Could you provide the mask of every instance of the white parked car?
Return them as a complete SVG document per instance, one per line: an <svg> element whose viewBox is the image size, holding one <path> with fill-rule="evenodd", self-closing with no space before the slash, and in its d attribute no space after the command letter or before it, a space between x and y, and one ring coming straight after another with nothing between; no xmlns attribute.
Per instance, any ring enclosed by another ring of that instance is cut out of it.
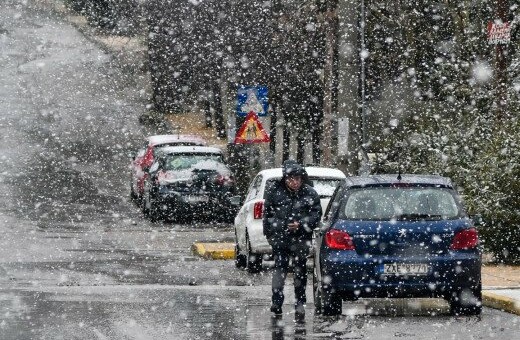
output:
<svg viewBox="0 0 520 340"><path fill-rule="evenodd" d="M235 263L238 268L246 268L249 272L254 273L260 271L263 259L272 253L272 249L263 233L263 226L262 222L263 214L264 194L268 186L275 181L279 181L282 177L282 168L274 168L260 171L251 182L249 189L243 204L236 217L234 222L235 240ZM331 197L335 189L342 179L346 178L345 174L339 169L310 166L305 167L312 185L319 195L321 200L321 205L324 212Z"/></svg>

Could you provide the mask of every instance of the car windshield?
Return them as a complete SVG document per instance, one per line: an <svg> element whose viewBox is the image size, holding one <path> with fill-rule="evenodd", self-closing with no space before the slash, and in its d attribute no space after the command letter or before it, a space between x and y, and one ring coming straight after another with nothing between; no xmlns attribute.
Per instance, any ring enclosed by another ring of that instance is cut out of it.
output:
<svg viewBox="0 0 520 340"><path fill-rule="evenodd" d="M203 154L201 153L193 153L189 154L175 154L165 155L164 170L169 171L173 170L174 171L193 169L195 168L202 169L216 169L220 166L224 168L222 156L220 154L212 153Z"/></svg>
<svg viewBox="0 0 520 340"><path fill-rule="evenodd" d="M368 187L364 188L349 190L347 194L343 199L340 211L341 217L339 218L350 220L409 220L426 219L431 220L456 218L461 214L455 194L452 190L444 188L432 187Z"/></svg>

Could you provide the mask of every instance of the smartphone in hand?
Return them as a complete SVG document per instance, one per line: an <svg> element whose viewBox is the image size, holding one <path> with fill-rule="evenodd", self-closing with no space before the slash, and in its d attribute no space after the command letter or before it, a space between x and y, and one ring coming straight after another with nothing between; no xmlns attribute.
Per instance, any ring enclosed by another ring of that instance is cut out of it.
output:
<svg viewBox="0 0 520 340"><path fill-rule="evenodd" d="M299 222L295 221L294 221L290 223L289 222L288 227L289 231L296 231L299 227Z"/></svg>

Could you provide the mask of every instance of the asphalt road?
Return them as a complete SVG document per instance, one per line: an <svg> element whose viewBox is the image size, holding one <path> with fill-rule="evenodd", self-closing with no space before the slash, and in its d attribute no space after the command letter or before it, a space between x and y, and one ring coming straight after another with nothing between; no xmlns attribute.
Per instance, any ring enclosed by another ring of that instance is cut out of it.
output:
<svg viewBox="0 0 520 340"><path fill-rule="evenodd" d="M292 292L288 288L284 316L273 320L268 312L270 296L270 273L252 276L235 268L232 261L207 261L194 256L189 249L194 241L232 241L232 226L202 222L185 225L151 222L143 218L139 210L128 198L128 155L152 129L139 125L138 118L147 108L146 79L123 73L114 59L51 11L32 5L32 1L2 0L0 7L0 340L49 339L420 339L515 339L520 328L520 317L485 308L481 317L456 318L447 315L447 304L439 300L436 308L424 309L418 300L364 301L344 305L343 315L339 319L315 318L310 289L306 321L300 324L293 323Z"/></svg>

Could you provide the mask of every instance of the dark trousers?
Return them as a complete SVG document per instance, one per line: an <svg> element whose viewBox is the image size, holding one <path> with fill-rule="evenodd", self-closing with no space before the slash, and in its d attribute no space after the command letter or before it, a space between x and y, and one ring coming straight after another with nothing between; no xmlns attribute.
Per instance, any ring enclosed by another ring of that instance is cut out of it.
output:
<svg viewBox="0 0 520 340"><path fill-rule="evenodd" d="M273 247L274 266L272 278L272 304L276 306L281 307L284 301L284 287L289 265L290 258L292 257L293 259L294 289L295 293L296 304L306 304L306 298L307 270L306 268L307 256L309 251L309 247L306 241L301 241L285 246L277 246Z"/></svg>

